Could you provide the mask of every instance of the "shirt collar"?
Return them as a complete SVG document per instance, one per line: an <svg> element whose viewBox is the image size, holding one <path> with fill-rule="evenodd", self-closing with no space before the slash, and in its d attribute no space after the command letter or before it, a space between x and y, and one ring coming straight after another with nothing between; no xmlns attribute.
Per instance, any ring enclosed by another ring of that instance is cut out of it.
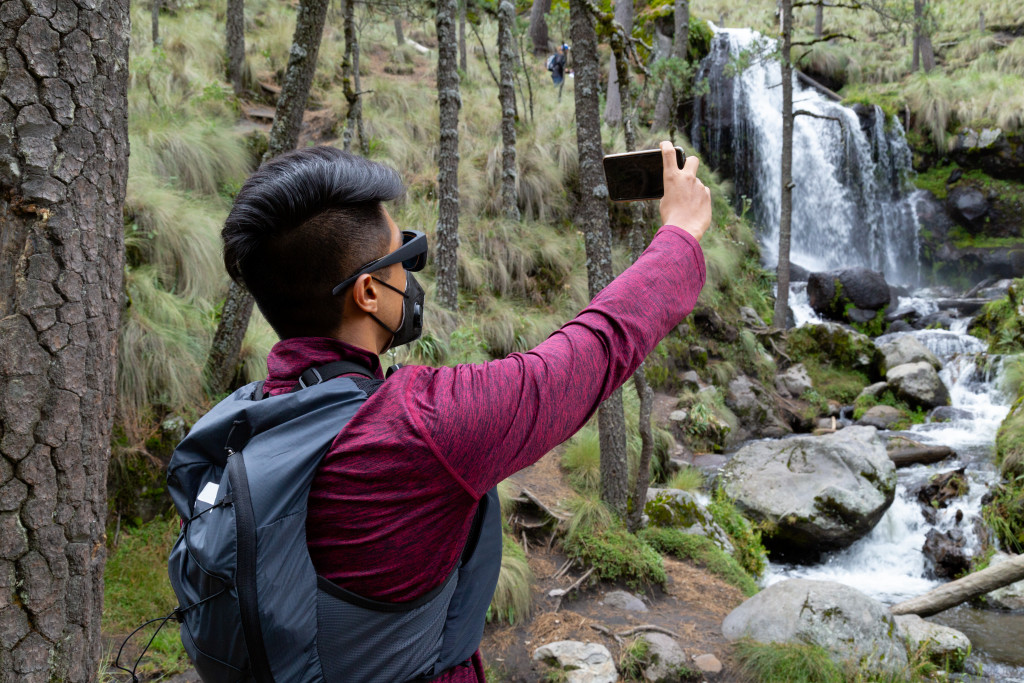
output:
<svg viewBox="0 0 1024 683"><path fill-rule="evenodd" d="M306 369L341 360L353 362L364 366L371 370L377 378L383 379L379 357L372 352L336 339L321 337L296 337L279 341L273 346L267 359L268 373L267 382L295 382Z"/></svg>

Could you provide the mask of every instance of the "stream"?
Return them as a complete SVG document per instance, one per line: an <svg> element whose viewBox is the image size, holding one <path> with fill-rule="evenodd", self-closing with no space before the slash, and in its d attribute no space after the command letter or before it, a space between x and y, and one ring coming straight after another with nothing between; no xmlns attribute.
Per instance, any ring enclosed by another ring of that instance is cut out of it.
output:
<svg viewBox="0 0 1024 683"><path fill-rule="evenodd" d="M895 501L871 533L847 549L831 553L816 565L769 564L765 585L794 577L843 582L888 605L925 593L943 582L930 578L922 549L929 529L945 531L958 525L966 538L968 553L980 552L981 500L1000 478L993 457L995 433L1009 409L1009 399L999 390L1000 359L986 355L986 344L966 334L969 319L960 318L947 330L919 330L880 337L876 345L905 334L913 335L944 363L940 375L950 392L953 420L912 425L907 436L921 443L950 446L957 455L940 463L899 469ZM815 114L795 118L793 176L795 182L791 261L813 272L861 265L883 272L889 284L899 284L910 294L899 298L894 309L911 309L924 316L935 312L948 291L925 288L918 259L917 219L914 212L911 155L898 120L887 121L878 106L845 107L794 80L794 107ZM734 179L737 209L748 201L752 217L759 228L763 259L769 269L777 264L781 141L781 73L777 62L766 56L774 44L750 29L715 29L710 55L702 61L697 78L710 81L709 91L697 100L690 139L709 163ZM961 606L929 619L959 629L969 637L974 648L970 661L989 680L1024 682L1024 614ZM912 492L935 474L965 467L970 490L928 521ZM790 300L796 325L821 323L807 302L806 283L793 282Z"/></svg>

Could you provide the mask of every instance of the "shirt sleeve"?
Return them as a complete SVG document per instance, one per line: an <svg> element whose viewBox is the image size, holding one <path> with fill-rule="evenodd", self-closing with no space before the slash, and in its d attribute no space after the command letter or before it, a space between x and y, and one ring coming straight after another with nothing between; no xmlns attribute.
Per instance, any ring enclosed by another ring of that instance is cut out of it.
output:
<svg viewBox="0 0 1024 683"><path fill-rule="evenodd" d="M638 260L598 294L581 313L532 350L487 363L438 368L408 367L391 377L403 408L415 429L462 488L476 498L513 473L531 464L582 427L604 399L624 383L658 342L691 312L706 278L703 254L695 238L675 226L663 226Z"/></svg>

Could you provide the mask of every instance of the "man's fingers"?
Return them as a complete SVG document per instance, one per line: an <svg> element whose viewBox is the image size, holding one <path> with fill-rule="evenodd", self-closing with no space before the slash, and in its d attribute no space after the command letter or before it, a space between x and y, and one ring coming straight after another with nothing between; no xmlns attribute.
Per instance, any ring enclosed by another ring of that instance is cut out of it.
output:
<svg viewBox="0 0 1024 683"><path fill-rule="evenodd" d="M675 150L670 141L661 141L660 146L663 159L663 165L664 173L667 173L678 168L675 156Z"/></svg>
<svg viewBox="0 0 1024 683"><path fill-rule="evenodd" d="M695 177L699 164L699 160L697 156L693 155L687 157L684 163L683 171Z"/></svg>

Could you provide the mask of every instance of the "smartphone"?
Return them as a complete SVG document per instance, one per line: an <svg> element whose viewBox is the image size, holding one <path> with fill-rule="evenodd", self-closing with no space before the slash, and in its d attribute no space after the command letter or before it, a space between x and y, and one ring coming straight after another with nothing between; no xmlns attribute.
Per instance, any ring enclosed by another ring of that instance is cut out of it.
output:
<svg viewBox="0 0 1024 683"><path fill-rule="evenodd" d="M659 199L664 195L662 153L660 149L654 149L608 155L603 157L603 164L609 196L612 201L633 201L653 199ZM677 165L681 169L684 163L685 155L681 147L675 147Z"/></svg>

